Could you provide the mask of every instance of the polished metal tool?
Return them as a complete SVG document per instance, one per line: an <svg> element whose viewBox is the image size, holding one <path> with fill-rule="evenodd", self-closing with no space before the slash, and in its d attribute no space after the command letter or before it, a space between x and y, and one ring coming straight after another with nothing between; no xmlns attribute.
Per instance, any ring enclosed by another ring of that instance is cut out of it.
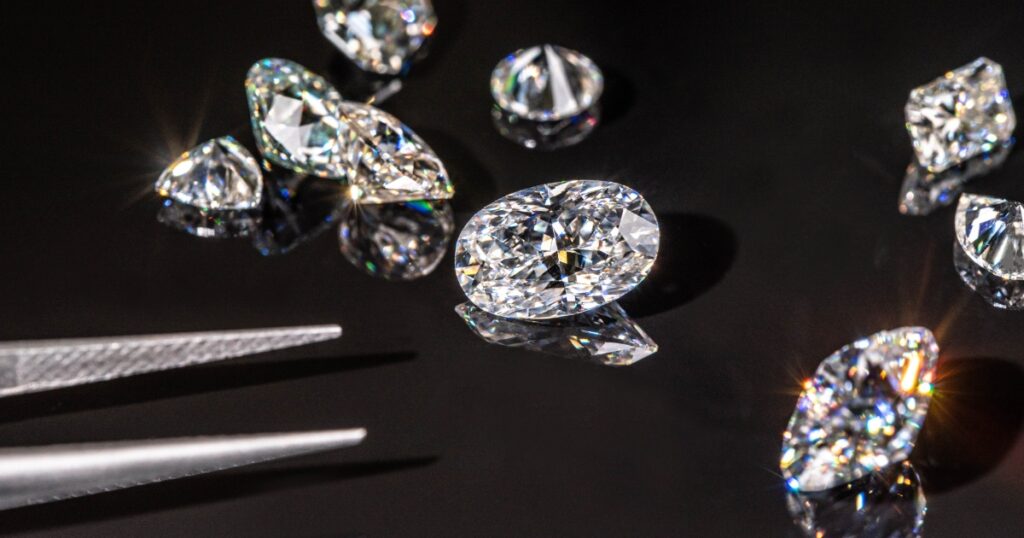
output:
<svg viewBox="0 0 1024 538"><path fill-rule="evenodd" d="M339 338L343 332L339 325L319 325L280 328L99 338L26 341L0 343L0 397L73 386L232 358Z"/></svg>

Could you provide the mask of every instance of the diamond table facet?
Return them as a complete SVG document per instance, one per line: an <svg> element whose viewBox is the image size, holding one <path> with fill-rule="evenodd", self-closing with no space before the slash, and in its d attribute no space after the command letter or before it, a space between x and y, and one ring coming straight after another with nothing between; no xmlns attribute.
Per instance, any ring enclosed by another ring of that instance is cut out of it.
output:
<svg viewBox="0 0 1024 538"><path fill-rule="evenodd" d="M437 20L430 0L314 0L313 4L322 33L343 53L362 69L380 74L397 74L403 72L436 28Z"/></svg>
<svg viewBox="0 0 1024 538"><path fill-rule="evenodd" d="M492 73L491 82L491 93L497 105L511 114L533 121L550 121L568 118L579 114L597 104L604 87L604 78L599 68L587 57L576 51L555 45L541 45L517 51L501 61Z"/></svg>
<svg viewBox="0 0 1024 538"><path fill-rule="evenodd" d="M288 60L269 58L255 63L249 71L245 85L255 139L263 156L273 163L303 173L330 178L343 178L345 171L342 165L341 121L338 107L342 97L326 80L296 63Z"/></svg>
<svg viewBox="0 0 1024 538"><path fill-rule="evenodd" d="M386 203L408 201L450 199L454 193L454 188L442 162L428 145L410 129L395 117L372 106L345 101L340 106L343 123L340 138L344 150L343 169L351 187L350 198L361 203Z"/></svg>
<svg viewBox="0 0 1024 538"><path fill-rule="evenodd" d="M649 274L657 255L660 235L657 219L647 202L634 190L611 181L574 180L533 187L511 194L485 207L470 220L461 233L456 244L456 276L469 300L485 311L498 316L521 319L544 319L571 316L592 310L616 300L636 287Z"/></svg>
<svg viewBox="0 0 1024 538"><path fill-rule="evenodd" d="M249 152L231 136L210 140L183 154L162 173L155 185L157 193L174 201L207 211L238 210L249 210L257 208L261 203L263 180L259 165Z"/></svg>
<svg viewBox="0 0 1024 538"><path fill-rule="evenodd" d="M935 172L943 171L977 155L993 150L997 145L1006 143L1011 139L1016 121L1001 65L983 57L912 91L905 109L907 125L919 164Z"/></svg>
<svg viewBox="0 0 1024 538"><path fill-rule="evenodd" d="M859 479L890 465L907 459L925 419L931 397L939 349L931 331L917 327L881 332L844 347L824 360L812 378L806 382L784 436L780 466L788 487L793 492L823 491Z"/></svg>
<svg viewBox="0 0 1024 538"><path fill-rule="evenodd" d="M467 302L456 307L456 311L472 329L484 340L490 343L510 347L515 347L565 357L578 358L610 366L626 366L631 365L657 352L658 346L635 322L631 320L616 302L593 311L562 319L534 322L497 317Z"/></svg>

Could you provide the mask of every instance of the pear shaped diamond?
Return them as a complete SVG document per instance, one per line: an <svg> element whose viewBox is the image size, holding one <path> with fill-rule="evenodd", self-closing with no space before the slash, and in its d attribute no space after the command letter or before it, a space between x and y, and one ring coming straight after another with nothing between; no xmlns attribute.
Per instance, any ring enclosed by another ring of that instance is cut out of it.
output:
<svg viewBox="0 0 1024 538"><path fill-rule="evenodd" d="M578 52L556 45L541 45L517 51L501 61L493 71L491 79L492 96L501 108L519 117L534 121L552 121L576 116L595 105L603 92L604 80L601 71L590 59Z"/></svg>
<svg viewBox="0 0 1024 538"><path fill-rule="evenodd" d="M340 106L343 122L341 139L344 150L344 169L350 185L352 198L362 203L386 203L407 201L449 199L454 195L454 189L444 165L430 147L410 129L393 116L372 106L345 101Z"/></svg>
<svg viewBox="0 0 1024 538"><path fill-rule="evenodd" d="M314 0L313 4L322 33L343 53L364 70L387 75L399 74L405 69L429 36L433 34L437 20L430 0Z"/></svg>
<svg viewBox="0 0 1024 538"><path fill-rule="evenodd" d="M204 210L216 211L248 210L257 208L261 201L263 181L259 165L250 153L230 136L226 136L208 141L185 153L167 167L155 184L155 190L162 196L183 204Z"/></svg>
<svg viewBox="0 0 1024 538"><path fill-rule="evenodd" d="M813 377L807 381L784 435L780 467L790 490L794 492L823 491L861 478L908 458L925 419L932 393L939 348L931 332L924 328L916 327L881 332L844 347L824 360Z"/></svg>
<svg viewBox="0 0 1024 538"><path fill-rule="evenodd" d="M956 236L961 247L974 262L994 275L1005 279L1024 280L1024 206L1020 203L992 197L964 194L960 199L955 218Z"/></svg>
<svg viewBox="0 0 1024 538"><path fill-rule="evenodd" d="M246 82L246 89L254 134L261 153L271 162L299 172L329 178L339 178L345 176L341 161L339 104L342 96L326 80L291 60L268 58L255 63L249 71Z"/></svg>
<svg viewBox="0 0 1024 538"><path fill-rule="evenodd" d="M460 284L470 301L485 311L498 316L522 319L544 319L571 316L592 310L616 300L637 286L651 270L658 251L659 229L656 217L647 202L634 190L611 181L573 180L530 188L509 195L485 207L467 223L456 243L456 273Z"/></svg>

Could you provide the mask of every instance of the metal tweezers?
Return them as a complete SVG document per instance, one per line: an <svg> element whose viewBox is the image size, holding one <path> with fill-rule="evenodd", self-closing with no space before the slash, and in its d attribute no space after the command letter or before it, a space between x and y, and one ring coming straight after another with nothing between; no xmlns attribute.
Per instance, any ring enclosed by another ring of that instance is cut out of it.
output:
<svg viewBox="0 0 1024 538"><path fill-rule="evenodd" d="M358 445L366 436L364 428L319 431L125 441L33 447L0 448L0 510L70 498L304 454ZM140 374L206 363L334 339L341 336L341 326L323 325L283 328L102 338L12 342L0 344L0 398L115 379Z"/></svg>

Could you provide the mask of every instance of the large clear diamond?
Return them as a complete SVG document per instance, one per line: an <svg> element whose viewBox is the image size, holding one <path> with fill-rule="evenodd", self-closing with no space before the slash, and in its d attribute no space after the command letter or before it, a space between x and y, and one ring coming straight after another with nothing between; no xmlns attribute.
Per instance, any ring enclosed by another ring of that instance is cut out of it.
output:
<svg viewBox="0 0 1024 538"><path fill-rule="evenodd" d="M456 272L460 285L470 300L482 309L498 316L522 319L543 319L570 316L589 311L616 300L639 284L651 270L658 251L659 231L657 220L649 205L636 191L611 181L574 180L533 187L511 194L485 207L468 222L456 244Z"/></svg>
<svg viewBox="0 0 1024 538"><path fill-rule="evenodd" d="M421 201L387 204L347 204L341 215L339 233L342 254L353 264L371 275L390 280L414 280L431 274L443 259L454 230L454 215L449 201Z"/></svg>
<svg viewBox="0 0 1024 538"><path fill-rule="evenodd" d="M933 171L942 171L1010 140L1015 126L1015 117L1001 66L986 58L980 58L912 91L905 109L907 125L918 161L921 165Z"/></svg>
<svg viewBox="0 0 1024 538"><path fill-rule="evenodd" d="M823 361L812 378L807 381L784 436L780 466L790 490L796 492L823 491L864 477L869 474L906 459L912 449L925 418L931 397L939 349L932 333L925 328L903 328L882 332L844 347Z"/></svg>
<svg viewBox="0 0 1024 538"><path fill-rule="evenodd" d="M600 69L587 57L576 51L553 45L541 45L517 51L501 61L492 73L491 82L492 96L501 108L520 117L535 121L552 121L575 116L595 105L603 92L604 80Z"/></svg>
<svg viewBox="0 0 1024 538"><path fill-rule="evenodd" d="M154 186L158 194L184 204L205 210L215 211L226 210L250 210L258 207L261 201L263 180L259 165L249 152L231 137L227 136L208 141L183 154L162 173Z"/></svg>
<svg viewBox="0 0 1024 538"><path fill-rule="evenodd" d="M497 317L469 303L465 303L456 307L456 311L472 329L484 340L490 343L510 347L515 347L564 357L579 358L611 366L628 366L656 352L659 348L640 327L630 319L616 302L587 313L561 319L538 322L517 320Z"/></svg>
<svg viewBox="0 0 1024 538"><path fill-rule="evenodd" d="M999 278L1018 280L1024 279L1024 206L1020 203L992 197L964 194L960 199L955 219L955 232L959 244L973 261Z"/></svg>
<svg viewBox="0 0 1024 538"><path fill-rule="evenodd" d="M964 185L974 179L988 174L999 168L1006 160L1014 144L1012 139L1009 143L998 145L992 152L987 152L941 172L932 172L915 162L908 166L899 199L899 211L905 215L918 216L926 215L939 208L952 204L963 190Z"/></svg>
<svg viewBox="0 0 1024 538"><path fill-rule="evenodd" d="M444 165L430 147L410 129L393 116L372 106L345 101L340 107L344 125L341 136L344 152L344 170L351 186L351 197L362 203L385 203L406 201L448 199L454 195L454 189Z"/></svg>
<svg viewBox="0 0 1024 538"><path fill-rule="evenodd" d="M314 0L313 3L321 30L332 43L362 69L382 74L398 74L404 70L428 37L434 32L437 22L430 0Z"/></svg>
<svg viewBox="0 0 1024 538"><path fill-rule="evenodd" d="M268 58L254 64L247 75L246 89L254 134L261 153L271 162L302 173L331 178L340 178L344 176L341 151L341 123L338 107L342 97L326 80L291 60Z"/></svg>
<svg viewBox="0 0 1024 538"><path fill-rule="evenodd" d="M856 481L822 492L806 493L790 492L787 498L787 504L794 521L809 538L919 538L922 534L926 512L926 500L919 476L909 461L898 465L894 465Z"/></svg>

